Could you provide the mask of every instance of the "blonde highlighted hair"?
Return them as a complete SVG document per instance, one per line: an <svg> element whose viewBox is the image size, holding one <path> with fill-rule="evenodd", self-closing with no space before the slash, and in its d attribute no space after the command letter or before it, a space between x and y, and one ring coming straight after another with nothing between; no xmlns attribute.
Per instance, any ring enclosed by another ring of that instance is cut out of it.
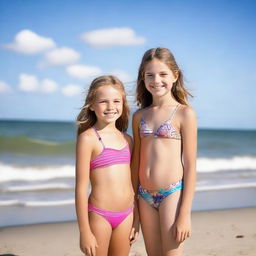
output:
<svg viewBox="0 0 256 256"><path fill-rule="evenodd" d="M173 55L169 49L165 48L153 48L146 51L142 59L139 69L137 80L136 99L137 105L143 108L151 105L153 100L150 92L146 89L144 81L145 68L148 63L154 59L156 59L162 62L168 66L173 73L179 75L176 81L172 87L171 92L173 96L179 103L184 105L188 105L188 99L187 101L188 96L192 96L185 87L184 82L182 71L179 68Z"/></svg>
<svg viewBox="0 0 256 256"><path fill-rule="evenodd" d="M130 112L127 100L126 99L126 95L123 83L117 78L114 76L108 75L110 76L101 76L94 79L91 84L89 88L88 93L86 97L85 102L80 112L77 117L78 135L94 125L96 123L97 119L95 112L90 109L96 98L97 89L103 86L110 86L118 90L122 94L123 104L123 108L121 116L117 119L116 124L116 128L120 130L121 132L125 132L127 130L128 126L128 121Z"/></svg>

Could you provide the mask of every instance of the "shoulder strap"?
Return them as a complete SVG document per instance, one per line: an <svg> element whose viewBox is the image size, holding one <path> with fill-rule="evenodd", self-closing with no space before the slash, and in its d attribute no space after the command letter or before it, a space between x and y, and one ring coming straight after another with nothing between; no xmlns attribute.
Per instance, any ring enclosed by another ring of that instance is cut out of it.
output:
<svg viewBox="0 0 256 256"><path fill-rule="evenodd" d="M98 132L94 126L91 127L93 128L95 132L97 137L101 143L103 147L104 149L105 147L105 146L103 142L101 137L100 136Z"/></svg>
<svg viewBox="0 0 256 256"><path fill-rule="evenodd" d="M172 113L171 112L170 120L169 118L170 122L173 118L173 117L175 114L177 110L180 105L181 104L177 104Z"/></svg>

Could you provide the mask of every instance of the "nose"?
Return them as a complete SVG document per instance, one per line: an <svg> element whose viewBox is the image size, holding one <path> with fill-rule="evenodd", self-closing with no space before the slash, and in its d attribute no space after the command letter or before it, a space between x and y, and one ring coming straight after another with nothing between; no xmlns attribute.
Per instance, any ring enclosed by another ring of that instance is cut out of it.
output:
<svg viewBox="0 0 256 256"><path fill-rule="evenodd" d="M107 106L108 110L110 110L114 108L114 103L110 101L111 102L108 102Z"/></svg>
<svg viewBox="0 0 256 256"><path fill-rule="evenodd" d="M159 84L161 81L161 77L160 76L156 74L154 77L154 82L155 84Z"/></svg>

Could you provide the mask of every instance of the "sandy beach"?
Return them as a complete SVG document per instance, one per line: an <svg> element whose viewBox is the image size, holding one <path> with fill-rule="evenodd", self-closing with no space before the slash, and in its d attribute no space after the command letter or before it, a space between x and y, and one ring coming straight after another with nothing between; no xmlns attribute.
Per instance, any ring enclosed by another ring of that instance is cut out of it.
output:
<svg viewBox="0 0 256 256"><path fill-rule="evenodd" d="M251 256L256 255L256 223L255 219L256 213L256 207L251 208L247 208L211 211L205 211L193 212L192 217L193 230L192 237L185 242L184 251L184 256L231 256L246 255ZM0 256L40 256L44 255L49 256L83 256L79 249L78 240L79 234L76 222L64 222L60 223L36 224L34 225L7 227L0 228ZM146 256L142 235L140 232L139 240L132 246L130 256Z"/></svg>

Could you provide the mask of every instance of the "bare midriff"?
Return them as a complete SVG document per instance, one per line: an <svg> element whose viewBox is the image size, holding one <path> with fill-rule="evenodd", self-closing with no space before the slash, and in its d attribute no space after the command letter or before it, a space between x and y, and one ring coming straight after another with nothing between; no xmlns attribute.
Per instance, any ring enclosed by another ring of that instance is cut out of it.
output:
<svg viewBox="0 0 256 256"><path fill-rule="evenodd" d="M153 137L155 136L149 136L141 138L140 155L139 178L140 183L142 187L148 190L155 190L167 187L172 184L182 179L183 175L183 171L181 145L181 140L176 139Z"/></svg>
<svg viewBox="0 0 256 256"><path fill-rule="evenodd" d="M96 207L112 211L120 211L125 210L133 204L134 198L134 193L131 181L131 175L130 168L129 164L118 164L116 165L95 169L90 173L91 185L92 189L89 198L89 203L93 204Z"/></svg>

